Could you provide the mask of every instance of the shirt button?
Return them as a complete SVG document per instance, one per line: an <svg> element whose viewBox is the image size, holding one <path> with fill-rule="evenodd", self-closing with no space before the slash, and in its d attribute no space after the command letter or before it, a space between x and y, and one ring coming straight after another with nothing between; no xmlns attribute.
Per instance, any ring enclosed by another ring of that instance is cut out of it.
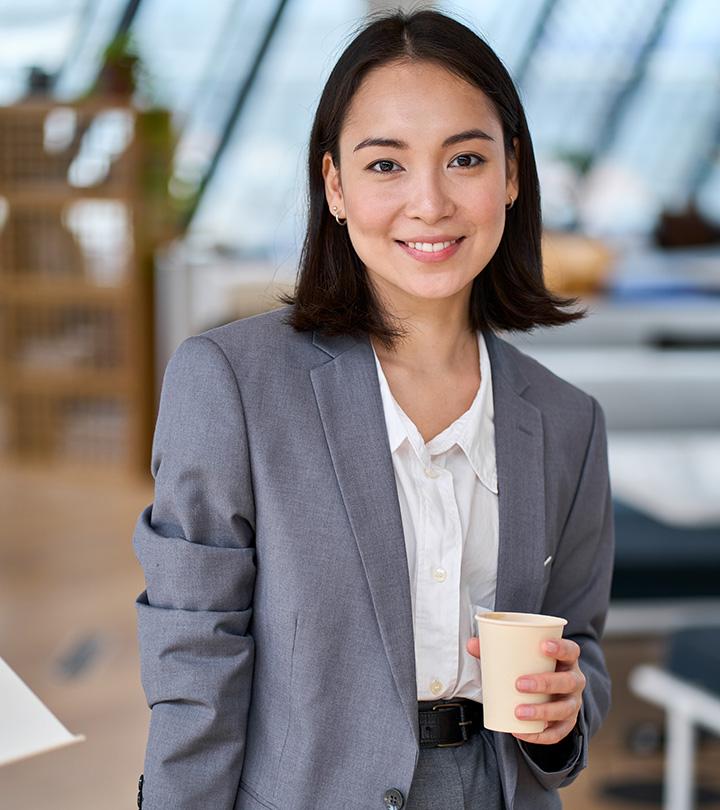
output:
<svg viewBox="0 0 720 810"><path fill-rule="evenodd" d="M426 467L424 471L426 476L430 478L434 479L438 477L440 473L435 468L431 467Z"/></svg>
<svg viewBox="0 0 720 810"><path fill-rule="evenodd" d="M438 679L434 679L430 684L430 688L431 692L435 695L439 694L442 691L443 687L442 683Z"/></svg>
<svg viewBox="0 0 720 810"><path fill-rule="evenodd" d="M433 576L436 581L441 582L445 581L447 577L447 574L446 570L440 567L441 568L436 568L433 572Z"/></svg>

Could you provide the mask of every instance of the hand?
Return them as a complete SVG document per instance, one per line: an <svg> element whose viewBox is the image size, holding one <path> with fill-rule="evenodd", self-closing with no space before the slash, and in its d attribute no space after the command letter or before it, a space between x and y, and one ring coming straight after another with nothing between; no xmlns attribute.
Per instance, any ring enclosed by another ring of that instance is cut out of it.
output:
<svg viewBox="0 0 720 810"><path fill-rule="evenodd" d="M575 727L582 702L582 694L586 684L586 679L579 667L580 646L570 639L560 639L554 642L543 642L542 652L557 660L555 672L542 673L522 676L516 683L516 688L522 692L533 692L551 695L551 701L541 704L521 704L516 707L516 716L522 719L541 719L547 722L544 732L528 734L512 733L516 738L530 743L551 745L558 742L566 737ZM472 655L479 658L480 654L478 637L471 637L467 644L467 651ZM520 685L525 680L529 681L528 685ZM522 712L527 709L528 715Z"/></svg>

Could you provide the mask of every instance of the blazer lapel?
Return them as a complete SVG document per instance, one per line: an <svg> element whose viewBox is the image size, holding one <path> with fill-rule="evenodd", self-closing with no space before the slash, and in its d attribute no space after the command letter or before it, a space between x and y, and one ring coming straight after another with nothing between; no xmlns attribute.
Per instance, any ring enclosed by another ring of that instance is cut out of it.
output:
<svg viewBox="0 0 720 810"><path fill-rule="evenodd" d="M545 531L545 494L543 430L541 412L520 395L529 385L509 353L515 350L491 332L483 331L492 367L496 457L498 481L499 543L495 610L505 611L537 612L541 598L546 544Z"/></svg>
<svg viewBox="0 0 720 810"><path fill-rule="evenodd" d="M335 359L311 369L310 374L335 472L365 571L382 638L393 676L415 738L419 747L416 676L411 596L403 527L377 372L369 338L327 337L315 332L312 342Z"/></svg>

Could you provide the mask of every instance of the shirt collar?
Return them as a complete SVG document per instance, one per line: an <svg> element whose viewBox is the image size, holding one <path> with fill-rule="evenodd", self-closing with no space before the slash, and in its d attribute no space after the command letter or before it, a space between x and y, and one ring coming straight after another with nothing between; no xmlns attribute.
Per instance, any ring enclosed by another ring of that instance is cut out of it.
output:
<svg viewBox="0 0 720 810"><path fill-rule="evenodd" d="M386 425L391 453L395 452L406 439L412 443L404 422L401 416L406 416L395 400L390 390L387 380L374 348L372 346L378 375Z"/></svg>
<svg viewBox="0 0 720 810"><path fill-rule="evenodd" d="M469 409L451 425L426 444L414 424L395 401L377 355L372 347L378 373L387 430L391 453L395 453L402 443L407 440L424 466L429 465L431 456L444 452L456 444L462 449L477 476L487 489L498 494L494 430L494 409L492 391L491 364L482 331L478 329L477 334L480 362L481 382L477 393Z"/></svg>

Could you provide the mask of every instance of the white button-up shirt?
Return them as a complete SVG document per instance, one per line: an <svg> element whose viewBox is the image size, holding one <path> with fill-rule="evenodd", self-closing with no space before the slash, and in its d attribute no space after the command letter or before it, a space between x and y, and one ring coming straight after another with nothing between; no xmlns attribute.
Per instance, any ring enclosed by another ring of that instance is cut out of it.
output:
<svg viewBox="0 0 720 810"><path fill-rule="evenodd" d="M481 383L470 409L426 444L417 428L394 399L374 348L385 418L397 486L407 554L412 603L418 700L448 699L456 695L482 701L480 663L465 650L468 639L475 634L473 616L476 609L494 609L498 553L498 508L491 368L483 335L478 329Z"/></svg>

